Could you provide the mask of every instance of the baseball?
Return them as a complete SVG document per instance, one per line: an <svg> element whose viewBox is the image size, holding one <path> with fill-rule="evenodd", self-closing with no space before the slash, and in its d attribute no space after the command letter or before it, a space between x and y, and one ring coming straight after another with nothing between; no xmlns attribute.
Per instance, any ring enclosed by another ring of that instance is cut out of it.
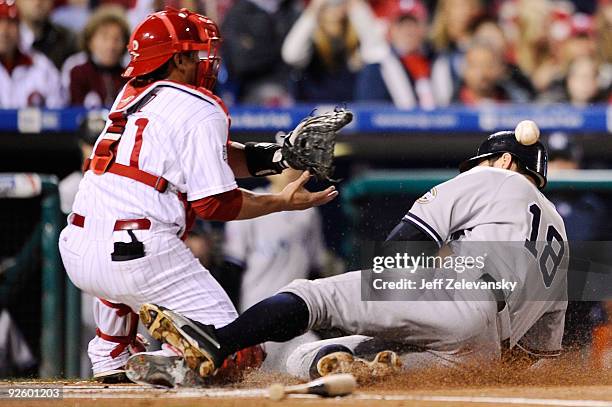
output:
<svg viewBox="0 0 612 407"><path fill-rule="evenodd" d="M515 136L518 142L524 145L532 145L536 143L539 139L540 131L537 125L534 121L528 120L524 120L519 122L515 129Z"/></svg>

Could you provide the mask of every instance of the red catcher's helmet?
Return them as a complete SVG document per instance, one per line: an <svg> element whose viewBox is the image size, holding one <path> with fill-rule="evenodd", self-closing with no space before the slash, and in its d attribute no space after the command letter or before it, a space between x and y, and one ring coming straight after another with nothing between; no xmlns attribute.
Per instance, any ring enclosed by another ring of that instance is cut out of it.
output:
<svg viewBox="0 0 612 407"><path fill-rule="evenodd" d="M18 20L18 13L16 5L14 0L0 0L0 19Z"/></svg>
<svg viewBox="0 0 612 407"><path fill-rule="evenodd" d="M128 49L132 59L122 76L130 78L140 76L152 72L161 66L175 54L183 52L198 51L200 59L197 72L196 85L209 89L214 86L220 62L218 51L221 40L217 25L207 17L184 9L179 10L169 7L163 11L151 14L135 29L131 36Z"/></svg>

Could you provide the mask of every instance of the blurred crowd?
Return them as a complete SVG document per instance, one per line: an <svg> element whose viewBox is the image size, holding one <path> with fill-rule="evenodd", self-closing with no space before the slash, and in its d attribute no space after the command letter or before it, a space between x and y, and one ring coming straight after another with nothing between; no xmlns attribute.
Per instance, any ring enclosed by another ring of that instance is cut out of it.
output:
<svg viewBox="0 0 612 407"><path fill-rule="evenodd" d="M0 0L0 108L84 106L89 108L109 106L125 81L121 74L128 59L126 48L131 30L150 13L166 6L184 7L209 15L219 24L224 41L222 47L223 62L216 91L229 104L254 104L266 106L289 106L296 103L333 103L344 102L391 103L397 107L430 109L455 104L472 106L488 103L567 103L577 106L612 102L612 0L420 0Z"/></svg>

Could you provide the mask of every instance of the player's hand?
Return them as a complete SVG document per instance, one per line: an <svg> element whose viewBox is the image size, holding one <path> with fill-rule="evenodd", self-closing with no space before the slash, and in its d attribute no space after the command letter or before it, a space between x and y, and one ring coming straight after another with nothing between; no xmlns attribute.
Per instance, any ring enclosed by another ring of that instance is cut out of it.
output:
<svg viewBox="0 0 612 407"><path fill-rule="evenodd" d="M315 192L311 192L303 187L312 175L307 171L304 171L299 178L287 185L280 193L285 206L284 210L301 210L316 206L324 205L332 200L338 195L338 192L333 185L322 191Z"/></svg>

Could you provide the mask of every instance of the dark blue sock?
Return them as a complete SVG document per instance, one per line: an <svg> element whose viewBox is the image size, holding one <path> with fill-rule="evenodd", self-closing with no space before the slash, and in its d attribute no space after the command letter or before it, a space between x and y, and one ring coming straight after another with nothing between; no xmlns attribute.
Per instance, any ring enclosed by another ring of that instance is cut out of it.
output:
<svg viewBox="0 0 612 407"><path fill-rule="evenodd" d="M248 347L268 341L285 342L304 333L307 329L309 320L309 312L306 304L299 296L289 293L279 293L256 304L247 310L230 324L216 330L216 337L222 345L222 349L228 355Z"/></svg>

